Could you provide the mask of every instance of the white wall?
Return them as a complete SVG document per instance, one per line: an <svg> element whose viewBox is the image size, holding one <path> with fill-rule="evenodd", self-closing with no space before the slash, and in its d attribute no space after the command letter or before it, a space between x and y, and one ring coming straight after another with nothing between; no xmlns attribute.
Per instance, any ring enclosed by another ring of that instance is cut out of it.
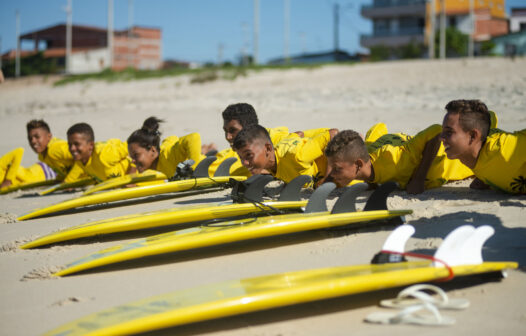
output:
<svg viewBox="0 0 526 336"><path fill-rule="evenodd" d="M71 73L76 74L88 73L99 72L110 66L109 58L109 54L107 48L98 49L81 52L76 52L72 54L71 61Z"/></svg>

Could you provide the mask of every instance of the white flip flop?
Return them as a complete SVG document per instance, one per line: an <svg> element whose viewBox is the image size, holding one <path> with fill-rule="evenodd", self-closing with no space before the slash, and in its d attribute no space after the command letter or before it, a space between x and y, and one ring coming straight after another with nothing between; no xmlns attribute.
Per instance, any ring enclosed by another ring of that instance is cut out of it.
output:
<svg viewBox="0 0 526 336"><path fill-rule="evenodd" d="M436 307L428 303L421 304L410 306L397 313L389 312L376 312L369 315L365 318L366 322L391 325L396 324L410 324L424 326L447 326L455 324L455 319L446 316L442 316Z"/></svg>
<svg viewBox="0 0 526 336"><path fill-rule="evenodd" d="M419 284L407 288L401 291L395 299L384 300L380 301L380 306L391 308L405 308L407 307L426 303L434 305L437 309L458 310L467 308L470 304L467 299L449 299L445 292L443 290L436 286L425 284ZM431 295L425 292L426 291L431 292Z"/></svg>

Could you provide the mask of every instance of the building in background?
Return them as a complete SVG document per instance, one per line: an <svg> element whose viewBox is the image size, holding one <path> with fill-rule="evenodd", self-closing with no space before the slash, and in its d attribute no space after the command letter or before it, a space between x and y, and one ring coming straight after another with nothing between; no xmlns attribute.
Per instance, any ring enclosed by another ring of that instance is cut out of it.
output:
<svg viewBox="0 0 526 336"><path fill-rule="evenodd" d="M427 47L431 29L431 1L425 0L373 0L373 5L363 6L361 12L363 16L373 21L373 34L361 36L361 46L368 48L381 46L392 49L400 48L410 44L414 44ZM508 33L508 22L505 11L505 0L474 0L474 13L475 21L474 40L477 44ZM469 13L470 0L445 0L446 28L451 27L468 36L471 32ZM442 0L435 0L435 30L439 29L441 6ZM427 55L424 48L422 48L422 56Z"/></svg>
<svg viewBox="0 0 526 336"><path fill-rule="evenodd" d="M162 65L161 50L162 45L161 38L161 30L157 28L148 28L135 26L128 30L120 31L114 31L113 58L111 63L107 39L107 30L102 28L78 25L72 25L72 40L71 73L75 74L95 72L101 71L110 67L114 70L122 70L129 67L141 70L161 69ZM57 69L65 69L66 45L66 24L61 24L21 35L21 41L32 41L34 46L32 51L23 50L22 55L29 56L42 52L45 59L55 60ZM14 58L14 51L10 51L2 55L2 59L7 61Z"/></svg>
<svg viewBox="0 0 526 336"><path fill-rule="evenodd" d="M494 43L493 53L497 55L513 57L518 56L526 56L526 8L512 8L509 22L510 34L503 35L495 38L491 41Z"/></svg>
<svg viewBox="0 0 526 336"><path fill-rule="evenodd" d="M526 31L526 7L522 8L512 8L511 10L510 25L510 33L514 33L522 31Z"/></svg>

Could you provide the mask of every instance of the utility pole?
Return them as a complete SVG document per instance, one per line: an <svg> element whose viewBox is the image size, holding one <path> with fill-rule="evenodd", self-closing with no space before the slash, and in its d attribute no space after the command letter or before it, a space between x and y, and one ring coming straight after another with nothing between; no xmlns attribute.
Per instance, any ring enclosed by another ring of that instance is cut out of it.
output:
<svg viewBox="0 0 526 336"><path fill-rule="evenodd" d="M440 27L440 59L444 60L446 57L446 36L445 32L446 20L446 15L445 0L440 0L441 2L441 6Z"/></svg>
<svg viewBox="0 0 526 336"><path fill-rule="evenodd" d="M133 0L128 0L128 44L128 51L128 66L130 66L134 67L134 54L132 53L133 41L132 42L133 36L132 30L133 26Z"/></svg>
<svg viewBox="0 0 526 336"><path fill-rule="evenodd" d="M259 62L259 0L254 0L254 37L253 46L254 50L253 61L256 66Z"/></svg>
<svg viewBox="0 0 526 336"><path fill-rule="evenodd" d="M108 17L107 38L107 44L109 56L109 65L110 71L113 67L113 0L108 0Z"/></svg>
<svg viewBox="0 0 526 336"><path fill-rule="evenodd" d="M66 36L66 72L67 74L71 74L71 64L72 42L72 0L68 0L68 4L65 8L66 13L67 15Z"/></svg>
<svg viewBox="0 0 526 336"><path fill-rule="evenodd" d="M436 7L436 3L435 0L430 0L430 29L428 39L429 37L428 44L428 55L429 59L434 59L435 57L435 39L436 15L435 11Z"/></svg>
<svg viewBox="0 0 526 336"><path fill-rule="evenodd" d="M241 24L243 37L243 44L241 50L242 57L241 61L241 65L245 66L248 65L248 55L247 55L249 47L249 26L246 22L242 22Z"/></svg>
<svg viewBox="0 0 526 336"><path fill-rule="evenodd" d="M20 77L20 49L21 45L20 40L20 17L19 10L16 10L16 40L17 44L16 48L15 65L15 77Z"/></svg>
<svg viewBox="0 0 526 336"><path fill-rule="evenodd" d="M218 46L218 59L217 64L220 68L223 64L223 57L224 45L223 43L219 43Z"/></svg>
<svg viewBox="0 0 526 336"><path fill-rule="evenodd" d="M474 0L469 0L469 4L470 30L469 36L468 51L468 57L472 58L474 55L474 41L475 27L474 6Z"/></svg>
<svg viewBox="0 0 526 336"><path fill-rule="evenodd" d="M333 11L334 19L334 52L336 52L339 48L339 3L335 3L334 6L334 13Z"/></svg>
<svg viewBox="0 0 526 336"><path fill-rule="evenodd" d="M290 58L289 50L290 36L290 0L284 0L284 57L285 63L288 63Z"/></svg>

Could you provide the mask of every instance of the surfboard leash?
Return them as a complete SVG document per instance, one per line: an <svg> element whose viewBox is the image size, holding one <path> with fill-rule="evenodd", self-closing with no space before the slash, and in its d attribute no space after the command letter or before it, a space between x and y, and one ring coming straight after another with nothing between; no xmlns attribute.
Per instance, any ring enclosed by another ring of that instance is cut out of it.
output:
<svg viewBox="0 0 526 336"><path fill-rule="evenodd" d="M373 264L392 263L406 261L404 257L411 257L428 260L442 264L448 270L449 274L445 277L437 280L443 282L447 281L452 280L455 276L454 272L451 266L444 261L433 256L418 253L410 252L401 252L385 250L381 250L379 253L374 256L372 262ZM397 260L399 261L390 261L391 259L389 258L386 260L382 258L383 255L394 256L398 256L402 257Z"/></svg>

